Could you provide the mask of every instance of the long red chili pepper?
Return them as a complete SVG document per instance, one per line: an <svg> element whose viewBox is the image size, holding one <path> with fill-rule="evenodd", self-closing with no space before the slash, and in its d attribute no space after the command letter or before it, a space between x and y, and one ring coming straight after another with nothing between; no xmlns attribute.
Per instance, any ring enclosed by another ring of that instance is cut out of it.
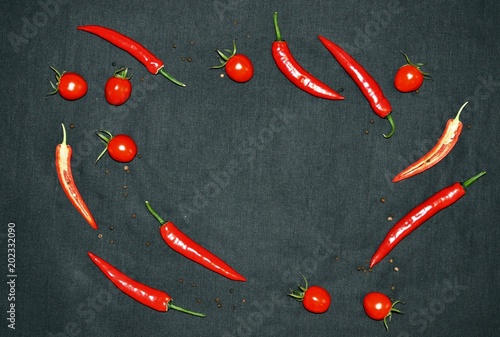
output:
<svg viewBox="0 0 500 337"><path fill-rule="evenodd" d="M72 150L71 146L66 144L66 131L63 123L62 125L63 133L63 139L62 143L56 146L55 159L56 157L55 164L58 178L64 192L73 205L83 217L88 222L90 226L96 230L98 229L98 225L81 195L74 181L72 173L71 164Z"/></svg>
<svg viewBox="0 0 500 337"><path fill-rule="evenodd" d="M384 95L382 90L378 83L374 79L355 59L339 46L322 36L318 36L320 40L326 48L334 57L353 80L368 101L372 109L380 118L384 118L388 120L391 126L391 132L388 134L384 134L384 138L389 138L395 133L395 125L391 114L392 110L392 107L389 101Z"/></svg>
<svg viewBox="0 0 500 337"><path fill-rule="evenodd" d="M231 280L245 282L246 278L241 275L222 260L209 251L198 244L181 231L170 221L166 222L155 212L146 200L146 205L151 214L161 223L160 232L161 236L167 245L175 251L189 259Z"/></svg>
<svg viewBox="0 0 500 337"><path fill-rule="evenodd" d="M185 84L179 81L174 78L164 70L164 63L146 48L138 42L114 30L102 26L94 25L85 25L76 27L79 30L89 32L105 40L119 48L127 52L135 58L145 66L149 72L155 75L160 73L174 83L180 86L185 86Z"/></svg>
<svg viewBox="0 0 500 337"><path fill-rule="evenodd" d="M295 59L289 49L287 42L283 40L278 25L277 14L275 11L274 16L274 23L276 34L276 39L272 45L272 55L275 62L281 72L295 85L304 91L314 96L321 98L332 100L343 100L344 97L329 87L304 69Z"/></svg>
<svg viewBox="0 0 500 337"><path fill-rule="evenodd" d="M454 119L449 119L443 132L440 138L432 149L418 160L406 168L394 177L392 181L397 182L409 178L425 171L434 166L447 156L457 142L462 131L463 125L459 118L461 112L467 103L466 101L462 106Z"/></svg>
<svg viewBox="0 0 500 337"><path fill-rule="evenodd" d="M371 259L370 264L370 269L382 260L407 236L437 213L458 201L458 200L464 196L468 187L487 172L483 171L463 183L457 182L441 190L413 209L394 225L388 233Z"/></svg>
<svg viewBox="0 0 500 337"><path fill-rule="evenodd" d="M103 259L88 251L88 256L114 285L123 292L138 302L155 310L165 312L171 309L179 311L199 317L205 317L204 314L191 311L177 306L173 304L171 296L164 292L141 283L129 277Z"/></svg>

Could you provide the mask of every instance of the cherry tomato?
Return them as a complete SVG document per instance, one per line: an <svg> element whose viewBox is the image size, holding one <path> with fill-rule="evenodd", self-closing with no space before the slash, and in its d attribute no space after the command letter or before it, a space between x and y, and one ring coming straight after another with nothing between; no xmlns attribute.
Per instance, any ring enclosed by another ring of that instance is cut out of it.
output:
<svg viewBox="0 0 500 337"><path fill-rule="evenodd" d="M331 304L331 297L328 291L322 287L317 285L308 287L308 283L306 278L302 276L304 279L306 284L305 287L299 286L299 290L292 291L289 295L297 300L302 302L305 309L312 313L318 314L325 313L329 308Z"/></svg>
<svg viewBox="0 0 500 337"><path fill-rule="evenodd" d="M228 77L234 81L240 83L248 82L252 78L254 74L254 69L252 61L245 54L236 54L236 45L233 41L233 51L227 50L225 51L231 52L230 56L225 54L218 49L217 52L221 59L221 65L212 67L214 69L219 69L225 67L225 71Z"/></svg>
<svg viewBox="0 0 500 337"><path fill-rule="evenodd" d="M96 164L104 154L104 153L108 152L109 156L115 161L124 163L132 161L135 157L137 153L137 146L134 140L129 136L125 134L120 134L113 136L109 131L103 130L99 130L101 131L96 133L99 137L106 145L106 147L101 153L95 162Z"/></svg>
<svg viewBox="0 0 500 337"><path fill-rule="evenodd" d="M402 303L399 301L395 301L393 304L388 296L382 293L378 292L369 292L365 297L363 301L363 306L366 313L369 317L375 320L383 320L386 328L388 331L387 318L391 317L393 312L402 313L398 310L393 307L398 303Z"/></svg>
<svg viewBox="0 0 500 337"><path fill-rule="evenodd" d="M420 63L414 64L410 61L407 55L403 53L408 63L400 67L396 73L394 80L394 85L397 90L404 93L413 92L417 91L423 85L424 79L431 78L431 74L421 71L420 67L424 65L424 63Z"/></svg>
<svg viewBox="0 0 500 337"><path fill-rule="evenodd" d="M242 83L247 82L253 77L254 71L253 65L250 59L246 56L242 54L235 54L228 60L225 66L225 72L229 78L236 82Z"/></svg>
<svg viewBox="0 0 500 337"><path fill-rule="evenodd" d="M53 67L50 68L55 72L56 84L50 83L54 90L48 95L53 95L59 93L61 97L67 100L71 101L79 99L83 97L87 93L88 87L86 80L80 75L76 73L72 72L63 72L61 73Z"/></svg>
<svg viewBox="0 0 500 337"><path fill-rule="evenodd" d="M127 77L128 68L119 68L114 74L114 76L108 79L105 85L105 97L107 102L112 105L118 106L123 104L130 98L132 90L132 85L130 81L130 77Z"/></svg>

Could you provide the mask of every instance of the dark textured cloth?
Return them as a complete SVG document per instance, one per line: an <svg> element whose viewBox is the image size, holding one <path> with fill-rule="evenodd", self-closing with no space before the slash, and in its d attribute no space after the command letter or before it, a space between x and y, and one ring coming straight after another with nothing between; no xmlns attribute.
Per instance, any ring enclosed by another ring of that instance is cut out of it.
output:
<svg viewBox="0 0 500 337"><path fill-rule="evenodd" d="M379 291L404 302L389 323L391 336L499 336L500 326L496 309L500 300L499 132L500 117L499 26L500 1L473 1L266 1L220 0L198 1L135 1L10 0L1 2L1 74L2 120L0 266L1 336L387 336L383 324L366 317L361 303L366 292ZM468 189L466 196L428 221L371 271L367 271L369 260L388 230L413 207L454 181L463 181L483 170L488 173ZM173 221L181 230L226 261L249 280L245 283L230 281L190 261L168 248L159 236L158 223L144 206L146 199L163 218ZM318 40L320 34L344 47L374 76L391 102L397 131L390 140L381 136L390 130L389 122L376 116L355 84ZM177 312L160 313L143 306L117 290L86 255L89 250L137 280L170 293L176 305L208 315L203 319ZM281 33L298 61L314 75L346 96L344 101L323 101L297 89L279 72L270 54L274 38L273 13L278 10ZM75 29L84 23L111 27L141 42L165 62L165 71L188 85L179 88L160 75L154 77L130 55L95 36ZM395 184L392 177L431 148L465 100L469 102L460 117L465 126L456 147L441 163L425 173ZM55 146L62 141L61 122L67 127L67 141L74 149L72 168L78 187L100 226L98 232L91 229L66 198L57 179L54 161ZM238 51L252 58L256 72L250 83L238 84L209 67L218 64L216 49L230 49L235 38ZM132 135L138 145L140 155L127 165L115 162L107 156L93 164L104 147L94 132L101 129ZM313 315L286 294L303 282L301 275L331 292L332 304L327 314ZM70 103L57 95L45 97L55 76L49 67L81 73L90 85L86 97ZM394 73L405 62L402 51L415 62L427 62L423 69L433 74L418 93L402 94L393 87ZM104 83L120 65L131 68L133 96L121 107L108 106L103 95ZM15 270L8 271L9 249L15 248Z"/></svg>

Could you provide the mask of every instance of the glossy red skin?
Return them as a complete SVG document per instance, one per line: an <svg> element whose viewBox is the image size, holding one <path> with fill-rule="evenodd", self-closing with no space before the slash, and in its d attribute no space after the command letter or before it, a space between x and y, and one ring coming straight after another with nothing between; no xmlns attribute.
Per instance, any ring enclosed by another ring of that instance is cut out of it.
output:
<svg viewBox="0 0 500 337"><path fill-rule="evenodd" d="M229 265L212 253L197 243L177 228L172 222L169 221L160 227L160 234L167 245L175 251L187 258L201 265L206 268L232 280L245 282L246 278L233 269Z"/></svg>
<svg viewBox="0 0 500 337"><path fill-rule="evenodd" d="M171 297L167 293L150 287L134 280L126 275L103 259L88 251L88 255L94 263L115 286L127 295L140 303L158 311L165 312L169 309L168 303L171 301Z"/></svg>
<svg viewBox="0 0 500 337"><path fill-rule="evenodd" d="M136 41L114 30L102 26L94 25L86 25L82 26L78 26L77 29L83 31L91 33L107 41L117 47L127 52L143 64L150 73L156 74L164 67L164 63L142 45Z"/></svg>
<svg viewBox="0 0 500 337"><path fill-rule="evenodd" d="M382 320L387 317L390 313L392 308L392 302L388 296L382 293L376 292L371 292L366 295L363 301L363 307L367 315L371 318L375 320Z"/></svg>
<svg viewBox="0 0 500 337"><path fill-rule="evenodd" d="M424 81L424 77L420 70L416 67L410 64L406 64L399 68L395 76L394 81L394 85L397 90L404 93L413 92L418 90L422 85Z"/></svg>
<svg viewBox="0 0 500 337"><path fill-rule="evenodd" d="M64 72L59 80L58 85L58 91L61 97L67 100L72 101L79 99L85 96L88 90L88 85L85 79L80 75L76 73L72 72Z"/></svg>
<svg viewBox="0 0 500 337"><path fill-rule="evenodd" d="M105 97L107 102L112 105L118 106L123 104L130 98L132 90L132 85L129 79L112 76L114 77L109 78L105 85Z"/></svg>
<svg viewBox="0 0 500 337"><path fill-rule="evenodd" d="M345 98L308 72L296 61L290 50L286 41L274 41L272 47L272 55L275 62L279 69L285 76L288 79L299 88L308 93L316 97L331 100L342 100Z"/></svg>
<svg viewBox="0 0 500 337"><path fill-rule="evenodd" d="M225 72L229 78L236 82L242 83L247 82L253 77L254 73L254 68L252 63L250 59L246 55L240 54L235 54L226 62L225 67Z"/></svg>
<svg viewBox="0 0 500 337"><path fill-rule="evenodd" d="M392 107L389 101L385 96L380 86L374 79L355 59L339 46L322 36L318 36L321 42L353 80L368 101L373 111L381 118L386 118L392 111Z"/></svg>
<svg viewBox="0 0 500 337"><path fill-rule="evenodd" d="M123 134L119 134L113 137L112 137L108 144L108 147L107 147L109 155L112 159L118 162L122 162L124 163L132 161L135 157L137 153L137 146L134 140L130 136Z"/></svg>
<svg viewBox="0 0 500 337"><path fill-rule="evenodd" d="M371 259L370 264L370 268L372 268L383 259L406 237L437 213L453 204L465 195L465 189L461 183L457 182L447 187L446 187L438 192L413 209L394 225L388 233Z"/></svg>
<svg viewBox="0 0 500 337"><path fill-rule="evenodd" d="M319 314L326 312L329 308L331 303L331 297L327 290L319 286L311 286L305 291L304 296L302 301L304 308L310 312L314 313Z"/></svg>

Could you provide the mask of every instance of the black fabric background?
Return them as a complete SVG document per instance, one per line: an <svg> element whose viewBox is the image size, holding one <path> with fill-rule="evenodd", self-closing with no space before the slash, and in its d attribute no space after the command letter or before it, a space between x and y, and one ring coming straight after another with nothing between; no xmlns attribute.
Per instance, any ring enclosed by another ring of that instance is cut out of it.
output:
<svg viewBox="0 0 500 337"><path fill-rule="evenodd" d="M390 323L390 336L498 336L499 268L499 173L498 169L500 108L499 27L500 2L494 0L474 1L283 1L89 1L24 0L1 2L2 127L0 265L2 336L387 336L382 323L367 318L360 303L368 291L380 291L405 302ZM445 186L469 178L484 169L488 172L455 204L434 217L399 245L390 256L368 273L361 271L390 227L416 205ZM201 267L170 250L158 236L158 224L143 204L147 199L158 212L248 277L247 283L232 282ZM390 129L388 122L377 117L353 82L316 38L319 33L346 48L377 80L393 105L397 132L389 141L381 136ZM116 290L86 256L90 250L138 280L168 292L177 305L208 314L205 320L173 311L161 314L141 305ZM274 10L279 12L281 31L296 58L308 70L346 96L343 102L320 100L298 90L277 70L269 51L275 36L272 20ZM95 36L75 30L79 24L100 24L134 37L166 62L166 70L188 86L179 88L161 76L153 76L132 57ZM389 182L397 172L429 150L440 135L446 123L466 100L470 102L461 115L465 127L456 147L445 160L427 172L397 184ZM73 167L75 180L101 228L94 232L74 209L61 190L55 171L54 149L62 141L61 122L68 128L68 142L74 149ZM93 162L103 147L94 132L101 128L135 137L141 157L128 164L129 172L106 156L97 165ZM218 63L215 49L231 48L234 38L240 51L254 60L255 77L247 84L237 84L208 67ZM300 274L331 291L333 305L324 315L313 315L285 294L302 282ZM425 82L419 94L401 94L392 85L394 73L405 61L399 51L404 51L416 62L424 62L435 80ZM46 97L53 74L49 66L81 73L89 83L88 95L71 103L58 96ZM134 90L131 100L121 107L110 107L103 98L103 84L115 69L112 64L130 66ZM7 238L9 222L15 224L16 245L15 330L8 329Z"/></svg>

